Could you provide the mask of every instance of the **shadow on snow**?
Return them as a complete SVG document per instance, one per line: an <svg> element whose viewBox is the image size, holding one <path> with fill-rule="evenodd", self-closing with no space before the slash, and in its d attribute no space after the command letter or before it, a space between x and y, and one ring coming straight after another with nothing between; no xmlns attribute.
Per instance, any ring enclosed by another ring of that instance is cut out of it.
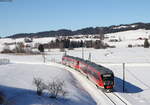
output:
<svg viewBox="0 0 150 105"><path fill-rule="evenodd" d="M126 81L124 81L124 85L125 83L124 88L125 89L124 93L136 93L141 92L144 90L142 89L141 88L136 86L133 84ZM123 80L117 77L115 77L115 86L114 90L115 92L119 92L123 93Z"/></svg>
<svg viewBox="0 0 150 105"><path fill-rule="evenodd" d="M35 90L25 89L12 87L0 85L0 92L4 92L3 93L6 99L6 103L4 104L9 105L25 105L36 104L41 105L39 104L44 105L42 104L47 105L96 105L96 103L93 98L89 95L85 94L81 94L81 96L74 96L74 98L66 97L68 96L64 97L60 97L56 99L53 99L48 97L44 95L43 96L39 96L37 95ZM81 97L85 97L81 99L80 99Z"/></svg>

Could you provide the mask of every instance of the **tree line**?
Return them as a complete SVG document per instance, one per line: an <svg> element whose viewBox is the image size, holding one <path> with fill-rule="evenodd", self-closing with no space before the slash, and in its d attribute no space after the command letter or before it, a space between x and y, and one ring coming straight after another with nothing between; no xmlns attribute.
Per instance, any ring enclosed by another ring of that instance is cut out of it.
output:
<svg viewBox="0 0 150 105"><path fill-rule="evenodd" d="M81 40L77 41L72 41L69 39L56 39L54 42L52 39L52 41L46 44L40 44L38 47L38 48L42 53L45 47L47 49L52 49L57 48L62 49L63 52L63 49L68 48L66 49L73 50L75 48L79 48L84 47L89 48L93 48L97 49L109 47L109 45L105 43L104 44L102 40L98 40L92 41L94 40L85 41Z"/></svg>
<svg viewBox="0 0 150 105"><path fill-rule="evenodd" d="M114 25L107 27L89 27L73 31L71 30L66 29L62 29L55 31L46 31L34 33L21 33L8 36L10 38L14 38L29 37L34 37L38 38L43 37L53 37L62 36L66 36L81 35L81 34L84 35L90 35L88 34L93 35L97 34L101 35L109 33L113 33L118 32L131 30L144 29L148 30L149 28L150 30L150 23L135 23L131 24L128 24ZM121 27L122 26L127 26L125 27ZM120 28L116 28L116 27L120 27Z"/></svg>

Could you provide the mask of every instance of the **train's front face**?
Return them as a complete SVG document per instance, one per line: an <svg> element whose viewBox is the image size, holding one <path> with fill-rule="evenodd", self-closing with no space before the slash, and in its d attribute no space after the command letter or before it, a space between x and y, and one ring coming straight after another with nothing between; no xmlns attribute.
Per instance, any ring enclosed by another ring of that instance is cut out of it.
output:
<svg viewBox="0 0 150 105"><path fill-rule="evenodd" d="M113 88L114 84L114 75L112 74L104 74L103 73L102 78L104 84L104 88L105 88L107 92L111 92Z"/></svg>

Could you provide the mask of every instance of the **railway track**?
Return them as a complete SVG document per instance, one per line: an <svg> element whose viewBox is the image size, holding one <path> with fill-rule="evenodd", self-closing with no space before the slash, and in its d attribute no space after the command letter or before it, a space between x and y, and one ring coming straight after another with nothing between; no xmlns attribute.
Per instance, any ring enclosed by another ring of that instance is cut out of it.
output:
<svg viewBox="0 0 150 105"><path fill-rule="evenodd" d="M95 86L95 85L92 81L88 79L88 80L92 85L93 83L93 86L97 88L97 90L100 96L101 95L103 94L103 95L105 99L106 100L108 101L106 101L107 105L129 105L131 104L125 101L127 100L124 100L119 96L115 93L114 92L108 93L104 92L100 89ZM83 76L86 80L87 78L86 77L82 75L82 78ZM76 72L77 73L76 71L72 71L72 72ZM78 71L78 73L79 73L79 72ZM80 74L81 74L81 73L80 72Z"/></svg>
<svg viewBox="0 0 150 105"><path fill-rule="evenodd" d="M111 92L113 93L107 93L103 92L103 95L104 93L105 97L107 97L107 98L111 103L113 105L128 105L126 102L115 93Z"/></svg>

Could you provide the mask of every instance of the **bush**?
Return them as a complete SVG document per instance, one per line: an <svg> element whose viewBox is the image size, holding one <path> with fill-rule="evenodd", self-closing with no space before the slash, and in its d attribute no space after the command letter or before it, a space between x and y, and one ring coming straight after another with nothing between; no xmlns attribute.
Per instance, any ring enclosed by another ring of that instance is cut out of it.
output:
<svg viewBox="0 0 150 105"><path fill-rule="evenodd" d="M46 85L44 84L42 79L40 78L34 78L33 83L37 88L37 93L40 97L42 94L44 89L46 89Z"/></svg>
<svg viewBox="0 0 150 105"><path fill-rule="evenodd" d="M116 46L114 45L110 46L108 47L110 48L116 48Z"/></svg>
<svg viewBox="0 0 150 105"><path fill-rule="evenodd" d="M69 47L68 50L74 50L74 48L73 47Z"/></svg>
<svg viewBox="0 0 150 105"><path fill-rule="evenodd" d="M49 97L52 98L57 98L59 96L65 96L67 92L65 90L64 92L63 85L64 87L64 82L58 81L52 81L54 82L49 82L47 88L47 89L49 93Z"/></svg>
<svg viewBox="0 0 150 105"><path fill-rule="evenodd" d="M42 54L38 51L34 51L30 48L26 48L24 50L26 55L27 54L35 54L33 55Z"/></svg>
<svg viewBox="0 0 150 105"><path fill-rule="evenodd" d="M132 45L130 44L127 46L130 48L132 48Z"/></svg>
<svg viewBox="0 0 150 105"><path fill-rule="evenodd" d="M64 82L59 81L57 80L58 81L48 82L48 84L45 84L41 78L34 78L33 83L37 88L37 93L40 97L45 89L46 92L48 92L48 97L53 98L57 98L59 96L65 96L67 92L65 91L64 90Z"/></svg>
<svg viewBox="0 0 150 105"><path fill-rule="evenodd" d="M3 49L0 53L16 53L29 54L40 54L40 52L38 51L33 51L31 48L27 47L28 48L24 47L24 44L20 42L21 43L17 43L14 49L11 50L9 46L10 45L5 45L3 48Z"/></svg>
<svg viewBox="0 0 150 105"><path fill-rule="evenodd" d="M107 44L103 43L104 42L100 40L96 40L94 43L94 47L93 45L94 49L103 49L107 48Z"/></svg>
<svg viewBox="0 0 150 105"><path fill-rule="evenodd" d="M13 51L11 51L9 46L7 45L6 44L1 52L2 53L13 53Z"/></svg>
<svg viewBox="0 0 150 105"><path fill-rule="evenodd" d="M145 39L144 44L144 48L149 48L150 44L149 45L148 39Z"/></svg>
<svg viewBox="0 0 150 105"><path fill-rule="evenodd" d="M20 42L19 44L18 42L16 46L13 50L13 52L16 53L25 53L26 51L24 49L24 44Z"/></svg>
<svg viewBox="0 0 150 105"><path fill-rule="evenodd" d="M65 52L65 49L64 48L60 48L60 52Z"/></svg>
<svg viewBox="0 0 150 105"><path fill-rule="evenodd" d="M4 50L0 52L2 53L14 53L12 50L8 49L2 49Z"/></svg>

